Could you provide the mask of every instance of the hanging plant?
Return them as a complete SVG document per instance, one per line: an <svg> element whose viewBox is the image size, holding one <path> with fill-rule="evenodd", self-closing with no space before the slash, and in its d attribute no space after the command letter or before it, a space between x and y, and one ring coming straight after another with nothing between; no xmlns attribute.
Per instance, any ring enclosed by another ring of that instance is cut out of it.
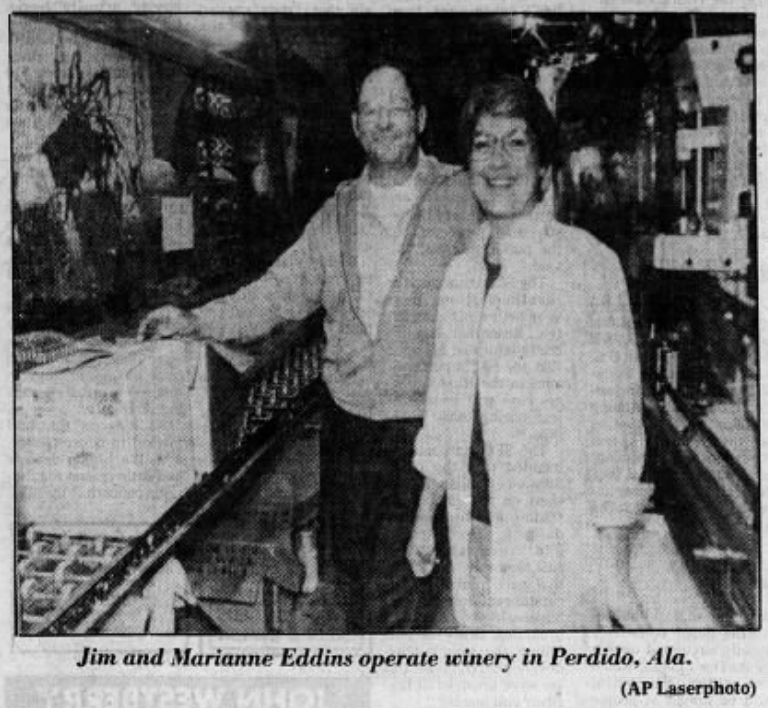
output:
<svg viewBox="0 0 768 708"><path fill-rule="evenodd" d="M109 70L99 70L87 81L83 79L80 50L75 50L71 58L66 78L62 79L61 64L58 53L55 60L55 75L52 93L65 114L58 126L43 143L41 151L47 157L54 183L61 193L63 209L60 216L68 242L72 262L76 266L72 280L82 299L110 291L113 287L117 255L122 240L123 198L124 180L119 158L123 146L110 117L113 100ZM93 188L86 188L86 181L93 184Z"/></svg>
<svg viewBox="0 0 768 708"><path fill-rule="evenodd" d="M109 117L112 101L109 70L99 70L87 83L83 81L80 50L76 50L72 56L66 81L62 81L60 61L58 56L55 61L55 75L54 96L67 113L57 128L43 143L42 151L48 159L56 186L66 190L69 199L74 191L79 188L86 176L90 175L99 191L107 193L113 192L109 177L117 166L116 158L122 149L122 143Z"/></svg>

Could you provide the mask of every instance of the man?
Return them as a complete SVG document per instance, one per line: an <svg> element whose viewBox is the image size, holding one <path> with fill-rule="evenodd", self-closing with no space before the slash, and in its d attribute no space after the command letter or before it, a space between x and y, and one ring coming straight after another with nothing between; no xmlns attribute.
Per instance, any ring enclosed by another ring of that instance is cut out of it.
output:
<svg viewBox="0 0 768 708"><path fill-rule="evenodd" d="M406 73L390 63L378 65L364 77L352 117L352 128L366 155L367 165L359 178L344 183L309 222L301 238L259 280L235 293L189 313L168 306L148 315L140 327L139 337L198 333L222 340L249 340L264 334L281 321L302 319L322 306L325 310L326 345L322 372L332 399L323 419L321 491L325 517L330 523L331 549L335 564L349 583L348 621L350 631L387 631L419 628L425 621L419 601L424 589L411 571L405 555L423 481L411 465L414 439L421 425L432 353L438 293L446 267L477 223L476 209L465 174L422 153L418 145L427 113Z"/></svg>

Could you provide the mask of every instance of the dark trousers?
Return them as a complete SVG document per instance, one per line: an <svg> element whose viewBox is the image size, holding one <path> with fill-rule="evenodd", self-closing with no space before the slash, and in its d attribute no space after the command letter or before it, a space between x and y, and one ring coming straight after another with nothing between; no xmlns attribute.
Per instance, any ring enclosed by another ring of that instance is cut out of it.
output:
<svg viewBox="0 0 768 708"><path fill-rule="evenodd" d="M436 574L425 580L415 578L405 556L423 484L423 477L411 464L415 437L421 426L421 419L374 421L348 413L329 401L324 415L321 448L321 493L323 508L324 536L329 543L333 562L343 582L349 632L378 632L429 628L436 610L439 578ZM443 512L439 524L440 550L445 558L445 517Z"/></svg>

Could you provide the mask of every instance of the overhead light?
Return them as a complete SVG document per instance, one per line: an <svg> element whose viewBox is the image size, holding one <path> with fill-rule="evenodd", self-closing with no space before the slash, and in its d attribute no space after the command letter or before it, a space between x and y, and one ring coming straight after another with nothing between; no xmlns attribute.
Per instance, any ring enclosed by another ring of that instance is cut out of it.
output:
<svg viewBox="0 0 768 708"><path fill-rule="evenodd" d="M628 28L633 29L636 23L637 18L636 14L632 13L617 13L613 15L614 23Z"/></svg>
<svg viewBox="0 0 768 708"><path fill-rule="evenodd" d="M540 46L546 49L547 45L539 33L539 28L546 23L543 18L533 15L529 15L518 13L513 13L509 19L510 25L513 31L520 31L520 38L530 36L536 40Z"/></svg>
<svg viewBox="0 0 768 708"><path fill-rule="evenodd" d="M202 43L215 50L226 50L233 49L243 43L246 39L245 16L228 14L157 14L150 17L164 28Z"/></svg>
<svg viewBox="0 0 768 708"><path fill-rule="evenodd" d="M509 19L511 28L514 30L521 30L526 27L527 15L520 13L513 13Z"/></svg>

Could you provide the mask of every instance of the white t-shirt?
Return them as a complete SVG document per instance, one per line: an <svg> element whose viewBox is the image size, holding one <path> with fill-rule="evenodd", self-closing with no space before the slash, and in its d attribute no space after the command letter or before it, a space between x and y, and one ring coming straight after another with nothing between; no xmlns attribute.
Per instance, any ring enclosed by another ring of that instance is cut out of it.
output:
<svg viewBox="0 0 768 708"><path fill-rule="evenodd" d="M366 180L359 204L357 217L358 237L358 264L361 286L360 315L372 338L376 338L379 318L387 295L396 277L400 257L410 218L418 200L419 193L416 175L418 167L404 184L383 188Z"/></svg>

